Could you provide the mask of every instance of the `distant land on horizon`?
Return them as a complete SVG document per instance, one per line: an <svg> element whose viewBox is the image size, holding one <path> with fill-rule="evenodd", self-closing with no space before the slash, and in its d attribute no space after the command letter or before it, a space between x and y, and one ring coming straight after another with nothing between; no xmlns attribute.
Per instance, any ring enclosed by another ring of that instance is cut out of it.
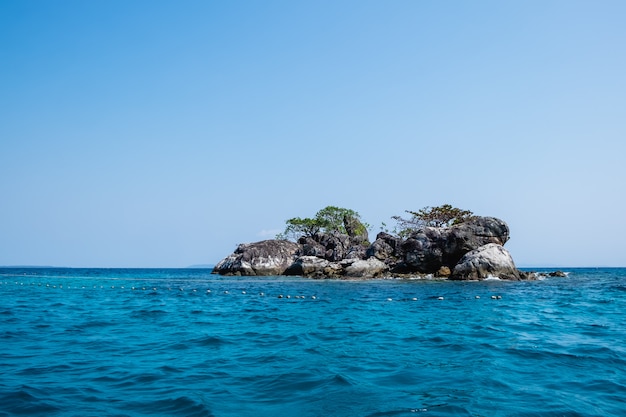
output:
<svg viewBox="0 0 626 417"><path fill-rule="evenodd" d="M215 264L196 264L185 267L129 267L76 267L58 266L36 265L0 265L0 268L9 269L213 269L215 266Z"/></svg>
<svg viewBox="0 0 626 417"><path fill-rule="evenodd" d="M0 268L4 268L9 269L13 268L16 269L30 269L45 268L54 269L52 268L61 269L68 269L72 267L49 266L43 265L2 265Z"/></svg>

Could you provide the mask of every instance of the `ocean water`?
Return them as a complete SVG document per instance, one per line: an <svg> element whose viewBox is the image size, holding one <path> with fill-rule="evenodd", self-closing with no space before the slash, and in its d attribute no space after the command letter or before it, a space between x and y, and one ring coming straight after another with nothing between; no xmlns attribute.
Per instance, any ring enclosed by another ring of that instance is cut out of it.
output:
<svg viewBox="0 0 626 417"><path fill-rule="evenodd" d="M103 269L0 269L0 416L510 416L625 416L626 408L626 269L569 269L569 277L530 282L452 282L428 280L321 281L292 277L220 277L205 270Z"/></svg>

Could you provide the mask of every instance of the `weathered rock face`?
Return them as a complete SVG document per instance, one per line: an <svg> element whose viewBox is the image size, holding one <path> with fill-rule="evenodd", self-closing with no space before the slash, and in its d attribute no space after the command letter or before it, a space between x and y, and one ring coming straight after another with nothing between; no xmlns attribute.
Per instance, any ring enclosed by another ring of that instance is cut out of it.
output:
<svg viewBox="0 0 626 417"><path fill-rule="evenodd" d="M351 259L342 261L341 264L343 268L343 274L345 277L360 278L375 278L384 275L388 270L388 266L383 262L373 257L364 260L360 259L355 260Z"/></svg>
<svg viewBox="0 0 626 417"><path fill-rule="evenodd" d="M314 278L373 278L382 276L388 269L387 265L383 262L375 258L363 259L345 259L339 262L333 262L314 256L302 256L297 258L293 264L285 271L284 275L293 275Z"/></svg>
<svg viewBox="0 0 626 417"><path fill-rule="evenodd" d="M405 263L409 269L424 273L436 273L441 266L448 266L451 270L466 253L489 243L504 245L509 238L509 230L507 225L504 221L490 217L475 217L467 222L447 228L438 228L426 227L414 233L403 243L402 248Z"/></svg>
<svg viewBox="0 0 626 417"><path fill-rule="evenodd" d="M349 236L336 232L332 233L322 233L314 235L313 238L326 249L324 258L330 261L338 261L343 260L351 245Z"/></svg>
<svg viewBox="0 0 626 417"><path fill-rule="evenodd" d="M299 256L294 262L284 273L286 275L301 276L313 278L337 278L341 276L341 266L337 263L331 262L323 258L312 256Z"/></svg>
<svg viewBox="0 0 626 417"><path fill-rule="evenodd" d="M325 258L326 254L326 248L321 244L311 237L301 237L297 242L303 246L300 252L301 256L314 256L322 258Z"/></svg>
<svg viewBox="0 0 626 417"><path fill-rule="evenodd" d="M316 256L324 258L332 262L337 262L346 259L361 259L365 257L366 247L361 242L360 238L354 239L347 235L336 232L331 233L318 233L310 237L303 237L298 241L302 246L301 254L307 256Z"/></svg>
<svg viewBox="0 0 626 417"><path fill-rule="evenodd" d="M522 278L514 263L510 254L503 246L493 243L489 243L465 254L455 267L450 278L454 280L480 280L491 277L497 277L501 279L514 280L519 280Z"/></svg>
<svg viewBox="0 0 626 417"><path fill-rule="evenodd" d="M288 267L292 265L298 254L301 248L300 244L284 240L266 240L259 242L239 245L235 252L217 264L214 269L214 273L218 273L222 275L238 275L253 276L282 275Z"/></svg>
<svg viewBox="0 0 626 417"><path fill-rule="evenodd" d="M389 234L381 231L377 236L375 241L370 245L366 252L366 257L374 257L388 264L397 262L398 260L403 259L404 253L402 249L402 240Z"/></svg>

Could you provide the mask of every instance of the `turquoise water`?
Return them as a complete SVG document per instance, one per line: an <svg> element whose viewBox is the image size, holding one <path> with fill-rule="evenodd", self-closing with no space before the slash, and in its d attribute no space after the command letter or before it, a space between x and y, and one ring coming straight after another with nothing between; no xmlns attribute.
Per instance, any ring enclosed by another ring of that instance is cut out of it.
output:
<svg viewBox="0 0 626 417"><path fill-rule="evenodd" d="M0 416L489 416L626 416L626 269L571 269L568 277L532 282L457 282L390 280L368 281L315 281L294 277L240 278L213 276L207 270L41 269L0 269Z"/></svg>

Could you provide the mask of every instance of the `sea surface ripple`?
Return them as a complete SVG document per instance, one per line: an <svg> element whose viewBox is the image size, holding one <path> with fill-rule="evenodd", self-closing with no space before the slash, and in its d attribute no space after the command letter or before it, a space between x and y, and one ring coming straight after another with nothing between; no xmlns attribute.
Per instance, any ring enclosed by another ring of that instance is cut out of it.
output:
<svg viewBox="0 0 626 417"><path fill-rule="evenodd" d="M344 281L278 277L251 278L212 276L209 270L179 269L0 269L0 416L413 416L626 416L626 269L570 269L568 277L529 282L450 282L431 280Z"/></svg>

